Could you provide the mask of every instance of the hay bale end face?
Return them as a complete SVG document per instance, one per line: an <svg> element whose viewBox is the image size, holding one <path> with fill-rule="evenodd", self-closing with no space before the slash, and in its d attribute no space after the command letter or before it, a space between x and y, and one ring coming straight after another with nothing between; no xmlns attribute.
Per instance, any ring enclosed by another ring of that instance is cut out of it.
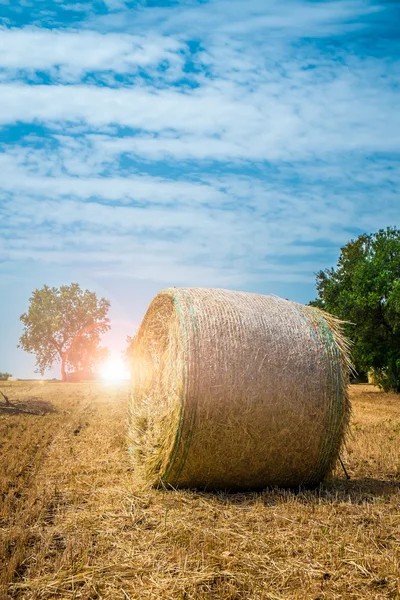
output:
<svg viewBox="0 0 400 600"><path fill-rule="evenodd" d="M317 309L274 297L226 290L194 288L170 288L159 292L150 305L134 341L132 352L132 399L130 433L132 451L137 462L143 466L147 479L154 484L213 489L254 489L272 485L288 487L318 484L333 468L344 440L350 411L347 389L349 372L348 345L341 333L338 321Z"/></svg>

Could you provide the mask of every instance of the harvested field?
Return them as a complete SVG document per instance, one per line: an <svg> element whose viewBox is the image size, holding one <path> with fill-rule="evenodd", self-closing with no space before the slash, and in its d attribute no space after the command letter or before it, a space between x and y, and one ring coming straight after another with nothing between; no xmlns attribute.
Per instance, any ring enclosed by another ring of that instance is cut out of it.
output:
<svg viewBox="0 0 400 600"><path fill-rule="evenodd" d="M353 404L350 445L343 457L352 479L347 482L339 468L334 479L314 491L293 492L278 490L239 494L146 490L136 477L126 447L128 400L128 385L116 387L93 383L69 384L30 382L4 382L0 387L13 403L18 398L25 410L30 402L40 409L40 414L7 411L0 402L0 598L37 599L65 598L96 599L206 599L239 600L400 598L400 398L367 385L352 386L350 393Z"/></svg>

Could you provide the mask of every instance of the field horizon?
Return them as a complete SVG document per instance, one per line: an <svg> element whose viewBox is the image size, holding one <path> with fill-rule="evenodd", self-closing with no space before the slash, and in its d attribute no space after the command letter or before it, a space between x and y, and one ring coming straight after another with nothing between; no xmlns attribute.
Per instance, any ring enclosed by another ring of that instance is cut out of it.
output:
<svg viewBox="0 0 400 600"><path fill-rule="evenodd" d="M0 566L0 600L68 598L79 599L169 599L274 600L400 598L400 395L381 392L372 385L350 385L350 394L353 406L350 435L343 459L351 478L348 482L339 464L333 476L314 490L267 489L261 492L228 493L185 490L154 490L145 485L137 475L127 449L129 383L111 384L100 382L70 383L32 381L0 382L0 388L17 408L11 412L0 399Z"/></svg>

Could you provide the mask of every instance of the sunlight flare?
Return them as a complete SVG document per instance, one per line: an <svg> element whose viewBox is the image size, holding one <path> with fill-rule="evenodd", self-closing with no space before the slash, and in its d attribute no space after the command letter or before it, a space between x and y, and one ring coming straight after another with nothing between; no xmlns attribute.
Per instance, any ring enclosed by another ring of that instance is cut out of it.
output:
<svg viewBox="0 0 400 600"><path fill-rule="evenodd" d="M121 358L115 357L110 357L104 364L101 369L101 377L104 381L113 382L128 380L130 376L129 370L127 366Z"/></svg>

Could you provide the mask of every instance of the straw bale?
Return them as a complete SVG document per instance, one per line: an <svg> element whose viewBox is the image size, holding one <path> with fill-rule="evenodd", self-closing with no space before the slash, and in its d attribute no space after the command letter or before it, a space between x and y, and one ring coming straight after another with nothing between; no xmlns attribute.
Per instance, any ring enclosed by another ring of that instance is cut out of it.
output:
<svg viewBox="0 0 400 600"><path fill-rule="evenodd" d="M217 289L189 288L169 288L160 292L151 302L132 346L132 397L130 427L131 449L137 464L143 467L147 480L156 485L217 489L256 489L271 485L289 487L317 485L332 470L344 441L349 419L350 407L347 392L349 371L348 346L337 320L317 309L271 296Z"/></svg>

